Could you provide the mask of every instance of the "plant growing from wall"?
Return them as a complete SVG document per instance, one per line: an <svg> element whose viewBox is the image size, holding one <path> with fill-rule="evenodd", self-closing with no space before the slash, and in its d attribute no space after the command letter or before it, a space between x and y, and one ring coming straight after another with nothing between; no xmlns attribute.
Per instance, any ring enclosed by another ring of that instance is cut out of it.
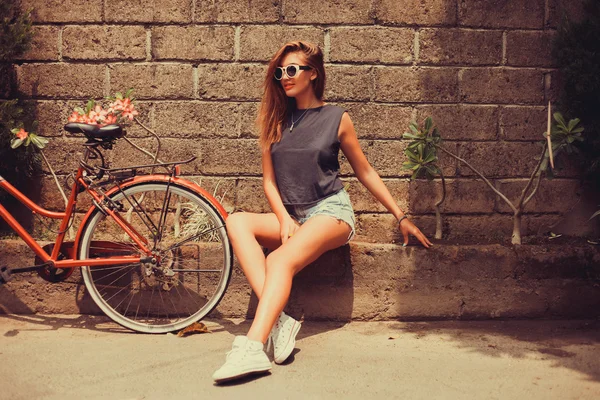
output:
<svg viewBox="0 0 600 400"><path fill-rule="evenodd" d="M433 118L429 117L425 119L422 129L416 122L411 122L409 126L410 132L403 135L404 138L413 140L404 152L408 159L403 165L403 169L412 170L411 180L413 180L424 177L431 181L439 175L441 179L442 189L442 194L440 199L435 203L436 223L435 239L442 239L442 220L440 208L446 196L446 184L442 169L438 166L438 161L436 145L441 144L441 137L437 129L433 124Z"/></svg>
<svg viewBox="0 0 600 400"><path fill-rule="evenodd" d="M23 121L30 121L34 119L25 112L24 107L17 98L17 93L15 85L13 63L23 55L29 48L32 38L30 11L22 12L19 2L14 0L0 0L0 99L6 99L0 101L0 175L9 180L18 187L22 189L40 169L40 159L36 151L32 148L27 147L19 151L11 151L11 142L15 136L11 130L16 127L28 130L36 129L34 124L28 122L25 126Z"/></svg>
<svg viewBox="0 0 600 400"><path fill-rule="evenodd" d="M437 159L437 149L462 163L470 169L492 189L513 211L513 230L511 238L511 244L522 244L522 239L521 235L522 215L525 207L537 193L542 178L545 174L550 180L552 176L552 171L549 167L550 152L548 151L547 132L544 132L544 142L540 157L530 177L517 200L513 202L490 182L486 177L466 160L451 152L441 145L441 137L436 129L432 131L433 122L426 122L432 118L427 118L425 122L425 129L420 130L415 122L411 123L411 133L407 133L403 137L414 140L409 144L409 149L417 149L418 156L411 158L412 168L416 170L425 168L427 172L427 162L432 162ZM580 120L575 118L567 123L561 113L553 113L555 124L550 128L551 148L554 159L562 153L570 154L579 152L575 144L584 140L582 136L584 128L579 126ZM429 167L430 173L435 169ZM441 172L441 168L437 167L437 171ZM419 153L418 148L424 149Z"/></svg>
<svg viewBox="0 0 600 400"><path fill-rule="evenodd" d="M584 177L594 185L596 189L600 189L600 112L600 47L599 43L600 31L600 3L596 0L585 0L583 7L583 18L578 22L571 21L565 13L561 20L553 46L553 57L556 64L559 69L562 86L560 90L560 107L568 115L578 115L585 123L585 146L579 146L582 154Z"/></svg>

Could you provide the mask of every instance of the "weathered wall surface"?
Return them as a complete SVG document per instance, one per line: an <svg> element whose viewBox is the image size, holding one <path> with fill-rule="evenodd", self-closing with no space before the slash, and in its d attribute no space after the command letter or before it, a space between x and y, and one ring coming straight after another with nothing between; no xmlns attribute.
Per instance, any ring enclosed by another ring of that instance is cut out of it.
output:
<svg viewBox="0 0 600 400"><path fill-rule="evenodd" d="M354 242L326 254L298 274L286 310L297 318L335 320L442 319L545 318L595 318L600 316L600 291L597 284L600 274L600 253L592 246L583 244L571 246L543 245L502 246L497 244L485 245L439 245L428 251L418 246L405 248L397 245ZM0 313L102 314L86 290L79 272L75 271L65 284L46 283L37 275L17 274L8 285L0 286ZM236 262L229 286L221 302L209 317L253 317L258 302ZM30 251L22 241L5 240L0 261L8 265L23 265Z"/></svg>
<svg viewBox="0 0 600 400"><path fill-rule="evenodd" d="M549 50L562 11L561 0L393 0L299 1L277 0L134 0L24 0L25 5L34 8L36 42L17 69L19 87L37 107L41 134L52 137L47 153L58 173L64 175L75 167L83 139L66 136L61 129L72 109L90 97L99 99L134 86L143 121L165 138L161 159L174 160L197 156L199 160L183 168L184 173L221 197L228 209L267 211L260 178L260 157L254 125L266 64L273 53L289 39L316 41L325 51L327 74L326 101L347 106L367 156L385 181L401 207L410 212L420 227L432 237L434 228L433 206L440 182L411 182L401 167L406 141L401 139L410 121L433 115L448 147L468 159L514 199L531 173L545 126L547 101L556 95L556 73ZM498 245L476 246L439 245L430 250L392 245L400 239L394 231L394 220L357 181L345 159L342 168L358 218L358 235L352 244L329 253L299 275L288 307L294 315L332 319L551 317L586 317L598 315L598 254L593 247L526 246L511 248ZM442 161L450 190L444 206L446 238L455 239L471 236L508 243L512 226L510 210L467 168L446 157ZM0 312L99 313L81 284L46 285L38 276L21 275L0 290ZM553 181L546 181L524 217L524 234L543 232L578 200L580 190L575 167L567 165ZM252 315L256 302L238 267L217 313L228 316ZM20 241L1 242L0 262L5 265L29 265L33 257ZM115 165L146 161L123 142L109 157ZM62 208L62 201L49 178L44 179L40 202L52 209ZM128 132L139 144L152 146L152 139L135 125ZM37 237L45 236L38 226Z"/></svg>
<svg viewBox="0 0 600 400"><path fill-rule="evenodd" d="M412 182L401 168L406 141L400 140L410 120L433 116L449 148L468 159L514 199L520 191L535 165L546 117L545 105L557 88L550 54L551 40L563 11L560 0L390 0L302 1L268 0L229 1L215 0L78 0L66 2L51 0L23 0L24 6L33 8L36 36L34 46L17 68L19 88L37 104L40 133L53 138L48 152L61 174L73 167L83 139L64 136L61 128L73 107L90 97L101 98L134 86L144 121L166 139L163 159L184 159L193 154L199 159L183 171L210 188L218 184L227 207L255 211L268 210L260 185L260 164L254 124L266 62L287 40L300 39L316 42L324 49L328 74L326 100L348 108L368 158L389 186L399 205L413 214L418 224L432 236L434 228L433 205L440 183ZM512 228L509 209L467 168L441 156L450 191L444 206L446 237L477 236L498 237L507 242ZM544 182L538 197L527 207L523 233L543 232L577 201L580 189L575 168L567 165L552 182ZM341 170L352 184L350 191L358 216L358 241L389 243L397 240L393 219L355 179L346 160ZM45 181L43 198L47 206L61 207L50 179ZM112 158L123 163L139 158L124 143ZM134 127L129 132L143 143L151 144L141 129Z"/></svg>

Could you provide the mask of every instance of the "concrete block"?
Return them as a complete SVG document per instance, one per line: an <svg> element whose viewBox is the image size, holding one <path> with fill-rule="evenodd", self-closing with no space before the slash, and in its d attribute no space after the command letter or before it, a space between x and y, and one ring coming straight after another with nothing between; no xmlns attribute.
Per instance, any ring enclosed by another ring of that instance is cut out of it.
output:
<svg viewBox="0 0 600 400"><path fill-rule="evenodd" d="M426 28L419 31L419 64L446 65L499 65L502 60L502 32L498 31L471 30L451 28L452 29L436 28Z"/></svg>
<svg viewBox="0 0 600 400"><path fill-rule="evenodd" d="M152 57L156 60L190 60L195 62L208 60L215 61L231 61L234 57L234 41L235 31L234 27L220 26L156 26L152 28Z"/></svg>
<svg viewBox="0 0 600 400"><path fill-rule="evenodd" d="M491 1L469 0L459 0L458 5L458 23L462 26L492 28L518 28L539 29L543 28L545 12L545 0L509 0Z"/></svg>
<svg viewBox="0 0 600 400"><path fill-rule="evenodd" d="M64 64L25 64L16 67L18 87L21 92L30 97L35 98L99 98L103 96L104 89L105 66L93 64Z"/></svg>
<svg viewBox="0 0 600 400"><path fill-rule="evenodd" d="M544 100L544 76L542 71L537 70L533 70L494 68L466 68L459 73L459 90L460 88L459 101L467 103L486 103L509 104L526 104L541 105Z"/></svg>
<svg viewBox="0 0 600 400"><path fill-rule="evenodd" d="M458 101L458 71L452 68L439 68L389 67L374 67L375 83L375 92L374 99L378 101L393 102L424 102L447 103Z"/></svg>
<svg viewBox="0 0 600 400"><path fill-rule="evenodd" d="M65 59L78 60L144 60L146 57L146 30L141 26L129 26L106 25L102 26L68 26L64 28L62 38L63 42L62 47L62 54Z"/></svg>
<svg viewBox="0 0 600 400"><path fill-rule="evenodd" d="M330 29L330 53L329 58L331 62L354 62L384 64L411 64L413 60L413 44L415 32L413 29L401 28L373 27L340 27Z"/></svg>

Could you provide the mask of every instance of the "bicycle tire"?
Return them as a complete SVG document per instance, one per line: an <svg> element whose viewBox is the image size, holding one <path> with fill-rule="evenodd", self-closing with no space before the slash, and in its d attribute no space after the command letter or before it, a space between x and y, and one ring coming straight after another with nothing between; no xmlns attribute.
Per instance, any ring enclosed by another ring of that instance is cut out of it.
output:
<svg viewBox="0 0 600 400"><path fill-rule="evenodd" d="M81 271L88 292L94 301L106 315L119 324L135 331L147 333L165 333L180 330L203 318L217 306L224 295L231 276L233 264L233 254L223 218L203 195L181 186L164 182L145 182L126 187L110 196L114 205L121 206L121 211L116 211L144 236L155 253L158 264L138 263L121 266L82 267ZM114 255L146 255L113 219L98 209L91 214L82 231L79 247L80 259ZM160 301L153 302L155 294Z"/></svg>

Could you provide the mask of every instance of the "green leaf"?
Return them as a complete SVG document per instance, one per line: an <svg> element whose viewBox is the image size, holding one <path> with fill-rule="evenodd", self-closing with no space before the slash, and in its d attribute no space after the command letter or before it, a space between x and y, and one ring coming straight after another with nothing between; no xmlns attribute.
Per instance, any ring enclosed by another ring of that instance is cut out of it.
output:
<svg viewBox="0 0 600 400"><path fill-rule="evenodd" d="M428 173L432 175L432 178L436 175L438 174L438 170L436 166L432 165L429 165L425 166L425 170L426 169Z"/></svg>
<svg viewBox="0 0 600 400"><path fill-rule="evenodd" d="M408 170L413 168L415 164L409 161L407 161L402 164L402 168Z"/></svg>
<svg viewBox="0 0 600 400"><path fill-rule="evenodd" d="M423 163L429 163L435 161L437 157L435 151L428 151L423 161Z"/></svg>
<svg viewBox="0 0 600 400"><path fill-rule="evenodd" d="M403 136L403 138L412 139L421 139L421 137L419 136L414 135L410 133L405 133Z"/></svg>
<svg viewBox="0 0 600 400"><path fill-rule="evenodd" d="M600 215L600 210L599 210L595 212L589 219L590 220Z"/></svg>
<svg viewBox="0 0 600 400"><path fill-rule="evenodd" d="M38 140L38 136L34 134L30 134L29 137L29 138L31 142L34 146L39 148L38 144L39 144Z"/></svg>
<svg viewBox="0 0 600 400"><path fill-rule="evenodd" d="M431 117L427 117L425 121L425 133L427 134L431 130L433 123L432 119Z"/></svg>
<svg viewBox="0 0 600 400"><path fill-rule="evenodd" d="M11 132L16 135L18 132L19 134L19 132L21 128L15 128L11 129Z"/></svg>
<svg viewBox="0 0 600 400"><path fill-rule="evenodd" d="M85 115L87 113L83 110L84 109L80 107L76 107L75 106L74 111L81 115Z"/></svg>
<svg viewBox="0 0 600 400"><path fill-rule="evenodd" d="M42 149L46 147L46 146L49 142L48 140L35 134L31 134L30 137L31 137L31 141L38 149Z"/></svg>
<svg viewBox="0 0 600 400"><path fill-rule="evenodd" d="M404 150L404 154L409 157L411 156L416 157L416 153L413 150L413 149L408 148Z"/></svg>
<svg viewBox="0 0 600 400"><path fill-rule="evenodd" d="M568 124L568 131L571 132L577 125L580 121L579 117L574 119L570 120Z"/></svg>
<svg viewBox="0 0 600 400"><path fill-rule="evenodd" d="M89 100L86 105L86 108L84 114L89 114L89 113L94 107L94 100Z"/></svg>
<svg viewBox="0 0 600 400"><path fill-rule="evenodd" d="M564 130L566 131L567 129L566 123L564 118L560 112L557 112L553 114L554 118L557 122L559 127Z"/></svg>
<svg viewBox="0 0 600 400"><path fill-rule="evenodd" d="M125 96L127 98L131 98L131 94L133 93L134 89L135 88L130 88L126 91Z"/></svg>
<svg viewBox="0 0 600 400"><path fill-rule="evenodd" d="M416 127L416 126L412 124L409 126L410 130L414 133L412 134L419 135L420 133L418 127ZM415 137L420 137L418 136L417 136Z"/></svg>
<svg viewBox="0 0 600 400"><path fill-rule="evenodd" d="M115 97L119 100L123 100L123 94L121 92L117 92L116 94L115 92Z"/></svg>
<svg viewBox="0 0 600 400"><path fill-rule="evenodd" d="M23 144L23 140L22 140L18 138L13 138L11 141L11 147L12 149L16 149L17 148Z"/></svg>
<svg viewBox="0 0 600 400"><path fill-rule="evenodd" d="M413 153L406 154L410 160L411 161L416 163L420 163L420 160L418 156L417 155Z"/></svg>

